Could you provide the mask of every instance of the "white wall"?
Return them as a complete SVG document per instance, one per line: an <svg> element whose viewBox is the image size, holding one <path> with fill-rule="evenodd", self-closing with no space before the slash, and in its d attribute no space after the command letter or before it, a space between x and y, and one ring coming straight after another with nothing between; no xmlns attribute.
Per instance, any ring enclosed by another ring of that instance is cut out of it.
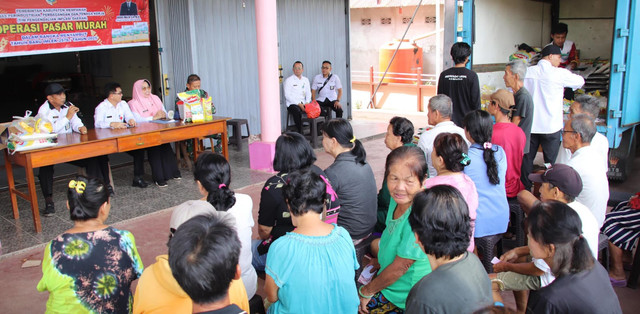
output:
<svg viewBox="0 0 640 314"><path fill-rule="evenodd" d="M402 14L397 7L375 8L356 8L350 10L350 32L351 70L360 71L368 71L370 66L374 65L374 71L382 71L386 69L379 69L379 48L384 44L396 39L401 39L408 24L402 24L402 17L410 18L414 14L415 6L402 7ZM405 39L411 39L436 30L436 23L425 23L425 17L436 17L436 5L422 5L419 10L409 30ZM441 57L437 57L435 49L436 45L436 35L417 41L418 46L423 47L423 73L435 73L436 60L441 60ZM391 17L391 24L381 24L381 17ZM440 10L441 18L440 22L442 27L444 20L444 6L442 5ZM371 25L362 25L361 20L365 18L371 18Z"/></svg>
<svg viewBox="0 0 640 314"><path fill-rule="evenodd" d="M476 14L476 39L473 48L473 64L507 63L509 56L517 50L517 44L526 43L533 47L538 47L548 42L549 27L545 29L544 25L549 25L550 11L550 5L528 0L475 0Z"/></svg>
<svg viewBox="0 0 640 314"><path fill-rule="evenodd" d="M100 93L107 82L118 82L121 86L125 98L132 97L133 84L140 79L152 79L151 63L149 47L132 47L134 48L114 49L110 49L111 57L112 77L94 77L94 83L97 89ZM153 93L158 94L158 86L153 86ZM168 98L170 103L173 98ZM172 107L168 109L174 109Z"/></svg>
<svg viewBox="0 0 640 314"><path fill-rule="evenodd" d="M605 59L611 59L611 52L616 1L604 0L564 0L560 2L559 15L559 21L567 24L569 30L567 39L574 41L579 52L580 59L591 59L599 57Z"/></svg>
<svg viewBox="0 0 640 314"><path fill-rule="evenodd" d="M521 43L526 43L533 47L541 47L550 42L550 5L530 0L476 0L476 40L474 45L473 64L483 64L504 63L508 61L508 56L517 50L516 46ZM589 59L599 57L607 59L611 57L611 50L615 9L615 1L607 0L561 0L560 4L559 21L567 24L569 28L568 39L574 41L579 51L581 59Z"/></svg>

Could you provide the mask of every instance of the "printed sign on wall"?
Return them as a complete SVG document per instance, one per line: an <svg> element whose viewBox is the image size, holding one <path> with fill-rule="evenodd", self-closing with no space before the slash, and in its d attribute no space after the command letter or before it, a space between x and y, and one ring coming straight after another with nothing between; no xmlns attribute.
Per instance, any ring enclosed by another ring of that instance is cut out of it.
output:
<svg viewBox="0 0 640 314"><path fill-rule="evenodd" d="M148 0L100 0L96 1L76 0L1 0L0 5L0 57L4 57L87 50L140 46L149 46L149 15Z"/></svg>

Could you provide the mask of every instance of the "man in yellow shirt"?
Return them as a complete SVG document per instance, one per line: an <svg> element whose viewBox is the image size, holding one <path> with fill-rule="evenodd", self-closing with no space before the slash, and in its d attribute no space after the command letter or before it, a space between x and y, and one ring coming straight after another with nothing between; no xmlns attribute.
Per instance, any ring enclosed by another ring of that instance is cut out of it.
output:
<svg viewBox="0 0 640 314"><path fill-rule="evenodd" d="M172 243L170 239L169 248L169 255L164 254L156 257L156 263L146 268L141 277L137 286L134 297L133 313L192 313L192 308L195 313L196 306L189 295L183 290L179 282L174 276L170 266L170 262L172 251ZM228 286L228 297L230 304L234 304L244 311L249 312L249 303L245 287L238 273ZM194 216L201 217L209 217L208 220L218 220L218 227L233 216L225 212L216 212L205 216L197 216L197 212ZM194 217L185 217L183 222L178 225L180 225ZM218 271L222 271L220 267L210 268ZM175 232L177 233L181 230L179 226ZM239 253L239 249L235 259L238 259ZM239 248L239 241L236 236L236 240ZM218 250L213 250L213 252L218 252Z"/></svg>

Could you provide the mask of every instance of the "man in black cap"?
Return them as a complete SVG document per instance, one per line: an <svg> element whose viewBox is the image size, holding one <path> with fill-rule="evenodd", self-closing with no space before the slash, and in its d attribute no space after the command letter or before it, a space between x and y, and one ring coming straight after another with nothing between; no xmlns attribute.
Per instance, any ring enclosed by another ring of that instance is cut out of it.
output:
<svg viewBox="0 0 640 314"><path fill-rule="evenodd" d="M523 183L527 189L531 189L531 182L527 176L533 170L533 161L540 145L542 147L545 163L551 164L555 162L560 145L561 131L563 124L563 97L565 87L576 89L584 85L584 79L580 76L572 73L568 70L558 67L562 61L560 48L554 45L548 45L541 52L542 58L536 66L532 66L527 70L523 85L530 93L533 99L534 108L533 113L533 120L531 128L530 145L529 152L524 156L522 165Z"/></svg>
<svg viewBox="0 0 640 314"><path fill-rule="evenodd" d="M577 212L582 221L583 229L583 235L586 239L590 247L595 258L597 258L598 237L600 226L595 216L591 210L583 204L575 200L583 190L583 182L579 173L572 166L557 163L543 173L529 174L530 181L541 183L540 192L540 201L556 200L566 204ZM524 212L528 214L529 210L539 201L531 192L525 190L518 193L518 199Z"/></svg>
<svg viewBox="0 0 640 314"><path fill-rule="evenodd" d="M78 116L79 108L66 101L66 96L64 87L57 83L52 83L45 88L45 92L47 99L40 107L37 114L45 117L52 123L53 129L53 133L62 134L76 132L82 134L87 134L87 129ZM69 162L80 167L85 167L88 175L98 178L102 178L112 192L113 190L109 178L109 168L106 156L97 157L73 161ZM46 207L43 213L45 217L51 216L55 213L55 209L52 197L53 191L53 165L49 166L40 167L38 176L43 194L45 198Z"/></svg>
<svg viewBox="0 0 640 314"><path fill-rule="evenodd" d="M540 201L528 191L524 190L519 193L518 198L521 204L521 208L527 213L537 203L541 201L558 201L566 204L574 210L579 215L582 222L582 236L586 239L594 257L597 259L599 225L595 217L587 207L575 200L582 190L582 181L578 172L568 165L556 164L543 173L530 174L528 179L542 184L540 190ZM501 301L500 291L513 290L518 311L523 312L526 308L526 290L536 290L550 284L555 278L551 273L550 268L544 260L534 259L530 262L523 262L530 253L528 245L510 250L500 257L500 262L494 265L495 274L488 274L492 281L492 288L494 296L494 301Z"/></svg>

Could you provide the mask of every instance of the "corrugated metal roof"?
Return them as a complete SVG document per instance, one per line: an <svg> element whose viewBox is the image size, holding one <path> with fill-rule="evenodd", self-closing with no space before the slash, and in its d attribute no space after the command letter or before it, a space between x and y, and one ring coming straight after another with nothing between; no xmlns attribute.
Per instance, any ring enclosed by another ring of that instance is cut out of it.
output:
<svg viewBox="0 0 640 314"><path fill-rule="evenodd" d="M416 6L421 0L350 0L350 8L366 8L397 7ZM421 5L432 5L438 2L438 0L423 0Z"/></svg>

